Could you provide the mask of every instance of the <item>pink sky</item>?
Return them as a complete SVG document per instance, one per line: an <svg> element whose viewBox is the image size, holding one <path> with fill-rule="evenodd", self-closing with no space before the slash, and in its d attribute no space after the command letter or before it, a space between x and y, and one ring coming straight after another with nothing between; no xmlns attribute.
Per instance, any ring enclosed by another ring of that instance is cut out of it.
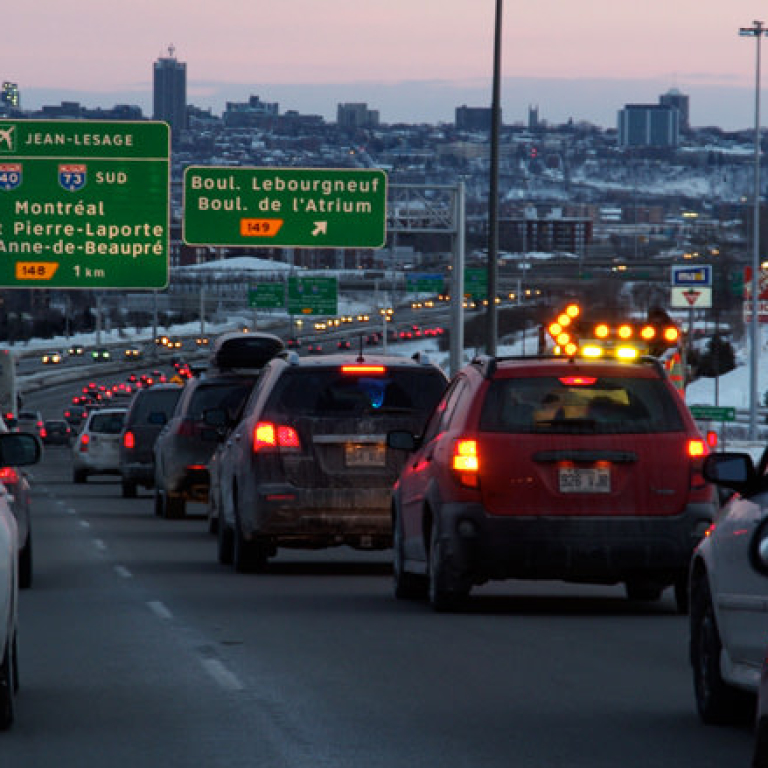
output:
<svg viewBox="0 0 768 768"><path fill-rule="evenodd" d="M50 88L109 91L151 88L151 63L173 42L178 59L187 63L190 100L205 108L204 81L246 83L258 94L260 85L435 80L480 84L491 81L495 0L216 0L207 4L176 0L35 0L4 4L0 78L15 81L22 88ZM682 90L699 85L754 87L755 43L738 37L738 29L761 17L760 3L743 0L642 0L583 0L569 3L562 0L505 0L502 71L505 77L655 79ZM762 19L768 22L767 5Z"/></svg>

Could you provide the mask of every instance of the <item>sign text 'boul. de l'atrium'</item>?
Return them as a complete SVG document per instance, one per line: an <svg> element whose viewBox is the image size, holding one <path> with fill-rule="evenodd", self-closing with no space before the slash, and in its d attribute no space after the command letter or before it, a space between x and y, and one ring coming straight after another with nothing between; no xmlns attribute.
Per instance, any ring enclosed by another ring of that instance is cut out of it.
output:
<svg viewBox="0 0 768 768"><path fill-rule="evenodd" d="M0 120L0 287L93 288L163 288L168 284L170 130L164 122Z"/></svg>

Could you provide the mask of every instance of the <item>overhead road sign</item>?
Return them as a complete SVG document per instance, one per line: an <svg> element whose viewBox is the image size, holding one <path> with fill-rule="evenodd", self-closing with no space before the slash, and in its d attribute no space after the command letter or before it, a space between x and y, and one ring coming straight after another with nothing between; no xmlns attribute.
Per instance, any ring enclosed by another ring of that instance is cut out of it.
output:
<svg viewBox="0 0 768 768"><path fill-rule="evenodd" d="M693 266L685 265L673 265L671 269L672 286L679 287L711 287L713 283L713 269L711 265L697 265Z"/></svg>
<svg viewBox="0 0 768 768"><path fill-rule="evenodd" d="M269 282L271 283L257 283L254 288L249 290L248 296L249 302L249 307L260 309L282 308L285 307L285 287L283 283Z"/></svg>
<svg viewBox="0 0 768 768"><path fill-rule="evenodd" d="M288 277L287 306L289 315L338 315L338 286L336 277Z"/></svg>
<svg viewBox="0 0 768 768"><path fill-rule="evenodd" d="M406 292L440 293L443 290L445 282L444 274L440 273L406 273Z"/></svg>
<svg viewBox="0 0 768 768"><path fill-rule="evenodd" d="M166 122L5 120L0 118L0 286L14 288L121 289L160 289L168 284L170 209L170 128Z"/></svg>
<svg viewBox="0 0 768 768"><path fill-rule="evenodd" d="M735 407L723 406L697 405L691 405L689 409L694 418L700 420L705 420L725 422L731 422L736 420L736 411Z"/></svg>
<svg viewBox="0 0 768 768"><path fill-rule="evenodd" d="M712 307L712 287L672 287L671 289L671 295L670 306L675 309L707 309Z"/></svg>
<svg viewBox="0 0 768 768"><path fill-rule="evenodd" d="M386 240L386 210L387 178L384 171L376 169L339 169L189 166L184 173L183 240L190 245L320 248L382 248Z"/></svg>

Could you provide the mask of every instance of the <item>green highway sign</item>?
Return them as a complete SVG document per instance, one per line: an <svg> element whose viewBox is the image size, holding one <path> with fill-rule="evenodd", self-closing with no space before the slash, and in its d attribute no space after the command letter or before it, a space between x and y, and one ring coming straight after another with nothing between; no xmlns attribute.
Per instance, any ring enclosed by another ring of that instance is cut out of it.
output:
<svg viewBox="0 0 768 768"><path fill-rule="evenodd" d="M443 274L439 273L408 273L406 276L406 292L415 292L438 293L443 290L445 280Z"/></svg>
<svg viewBox="0 0 768 768"><path fill-rule="evenodd" d="M488 275L487 270L480 268L465 268L464 275L464 296L470 296L476 300L478 299L482 300L488 298Z"/></svg>
<svg viewBox="0 0 768 768"><path fill-rule="evenodd" d="M188 166L184 174L183 239L189 245L216 245L258 247L357 248L382 248L386 240L386 206L387 178L384 171L376 169L326 169Z"/></svg>
<svg viewBox="0 0 768 768"><path fill-rule="evenodd" d="M170 210L170 129L166 122L31 120L0 119L0 286L13 288L156 289L168 285Z"/></svg>
<svg viewBox="0 0 768 768"><path fill-rule="evenodd" d="M736 420L736 411L735 407L726 407L703 405L692 405L690 408L691 413L695 419L725 422L731 422Z"/></svg>
<svg viewBox="0 0 768 768"><path fill-rule="evenodd" d="M287 306L289 315L338 315L338 290L336 277L288 277Z"/></svg>
<svg viewBox="0 0 768 768"><path fill-rule="evenodd" d="M260 309L281 308L285 307L285 288L283 283L273 283L257 283L254 289L249 290L248 298L249 300L249 307Z"/></svg>

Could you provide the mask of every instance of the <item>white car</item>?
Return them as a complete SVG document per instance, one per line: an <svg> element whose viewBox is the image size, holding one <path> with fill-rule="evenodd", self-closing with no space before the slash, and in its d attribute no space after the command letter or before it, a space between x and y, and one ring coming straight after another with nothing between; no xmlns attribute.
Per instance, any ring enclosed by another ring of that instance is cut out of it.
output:
<svg viewBox="0 0 768 768"><path fill-rule="evenodd" d="M14 699L18 686L17 630L18 626L18 565L19 549L17 524L10 507L10 497L5 487L0 484L0 730L6 730L12 725L14 718ZM24 466L38 462L41 455L41 444L34 435L23 433L1 433L0 438L0 466Z"/></svg>
<svg viewBox="0 0 768 768"><path fill-rule="evenodd" d="M761 675L768 645L768 449L756 466L748 453L715 453L707 457L703 466L704 478L733 493L724 503L715 521L693 554L690 573L690 651L696 703L701 719L708 724L749 722L755 715L756 696L761 686ZM758 729L768 729L768 712L758 721ZM757 742L768 747L765 736ZM761 702L761 709L766 709L766 702Z"/></svg>
<svg viewBox="0 0 768 768"><path fill-rule="evenodd" d="M73 483L84 483L89 475L121 474L120 463L120 444L127 408L108 407L93 411L89 414L84 426L72 447L73 471Z"/></svg>

